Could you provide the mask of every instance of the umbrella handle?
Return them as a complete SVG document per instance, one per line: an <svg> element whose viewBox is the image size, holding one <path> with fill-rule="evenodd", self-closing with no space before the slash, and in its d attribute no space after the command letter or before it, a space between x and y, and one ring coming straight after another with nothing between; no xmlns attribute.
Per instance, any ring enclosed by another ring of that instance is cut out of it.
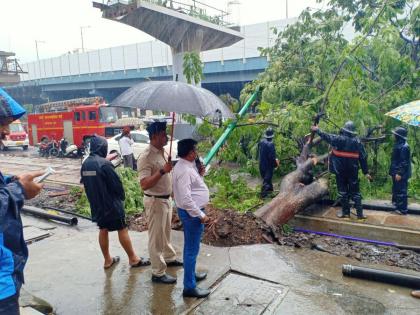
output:
<svg viewBox="0 0 420 315"><path fill-rule="evenodd" d="M172 155L172 149L173 137L175 125L175 112L172 112L172 123L171 134L170 147L168 160L171 161Z"/></svg>

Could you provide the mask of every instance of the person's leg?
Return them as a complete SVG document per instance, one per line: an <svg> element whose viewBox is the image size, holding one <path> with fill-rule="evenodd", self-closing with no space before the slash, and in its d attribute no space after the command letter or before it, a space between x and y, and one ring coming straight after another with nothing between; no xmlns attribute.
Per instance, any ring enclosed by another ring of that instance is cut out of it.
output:
<svg viewBox="0 0 420 315"><path fill-rule="evenodd" d="M356 212L357 212L357 216L360 220L361 219L367 218L363 215L362 196L360 192L359 183L359 181L357 175L350 179L350 183L349 188L350 194L355 204Z"/></svg>
<svg viewBox="0 0 420 315"><path fill-rule="evenodd" d="M129 163L130 162L129 155L124 155L123 158L123 163L125 168L130 167L131 167Z"/></svg>
<svg viewBox="0 0 420 315"><path fill-rule="evenodd" d="M113 260L110 254L109 249L109 243L108 230L103 228L99 230L99 244L105 261L104 262L104 267L110 266L112 264Z"/></svg>
<svg viewBox="0 0 420 315"><path fill-rule="evenodd" d="M163 212L159 202L158 203L158 198L144 196L144 204L148 225L148 248L150 257L150 261L152 266L152 274L159 277L164 275L166 270L166 264L163 258L163 253L164 243L163 239L164 231L162 225L163 217Z"/></svg>
<svg viewBox="0 0 420 315"><path fill-rule="evenodd" d="M140 261L140 259L136 254L133 248L131 240L129 236L128 229L126 228L122 228L124 229L118 230L118 232L119 242L127 254L129 259L129 263L130 265L134 265Z"/></svg>
<svg viewBox="0 0 420 315"><path fill-rule="evenodd" d="M18 315L20 314L19 303L19 295L18 293L4 299L0 300L0 314L9 315Z"/></svg>
<svg viewBox="0 0 420 315"><path fill-rule="evenodd" d="M162 200L161 205L163 210L166 215L165 214L162 221L162 225L164 230L163 240L164 244L163 251L163 257L166 263L167 262L176 261L176 252L171 243L170 244L171 238L171 230L172 214L173 210L171 200L169 199L160 199Z"/></svg>
<svg viewBox="0 0 420 315"><path fill-rule="evenodd" d="M396 198L395 196L396 202L396 209L403 214L407 214L407 201L408 197L407 195L408 183L408 179L402 178L401 180L397 182L396 180L395 185Z"/></svg>
<svg viewBox="0 0 420 315"><path fill-rule="evenodd" d="M340 216L339 214L339 217L350 216L350 209L349 200L348 189L347 180L344 176L340 175L336 175L336 181L338 193L338 198L339 196L342 206L342 212Z"/></svg>
<svg viewBox="0 0 420 315"><path fill-rule="evenodd" d="M201 223L199 218L189 216L186 210L178 209L179 215L183 223L184 231L184 248L183 252L184 264L184 289L187 290L196 288L195 269L196 263L196 259L198 254L201 237Z"/></svg>
<svg viewBox="0 0 420 315"><path fill-rule="evenodd" d="M396 183L395 176L392 176L392 184L393 182L392 189L392 204L396 205L396 200L397 202L396 195Z"/></svg>
<svg viewBox="0 0 420 315"><path fill-rule="evenodd" d="M269 169L268 171L267 169L266 175L265 173L267 186L267 191L268 193L272 193L273 191L273 187L272 180L274 169Z"/></svg>

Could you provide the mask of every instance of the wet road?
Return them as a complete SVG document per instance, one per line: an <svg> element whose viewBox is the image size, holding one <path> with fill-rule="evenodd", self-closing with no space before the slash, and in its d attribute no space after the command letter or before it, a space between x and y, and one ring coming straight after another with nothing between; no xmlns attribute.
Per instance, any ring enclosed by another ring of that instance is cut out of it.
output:
<svg viewBox="0 0 420 315"><path fill-rule="evenodd" d="M33 171L44 170L50 165L57 173L48 177L48 181L66 184L78 185L80 181L80 175L79 175L81 163L80 159L60 158L49 157L51 158L39 157L37 148L31 147L26 152L19 148L11 149L4 151L0 151L0 160L1 170L3 174L13 175L17 175Z"/></svg>

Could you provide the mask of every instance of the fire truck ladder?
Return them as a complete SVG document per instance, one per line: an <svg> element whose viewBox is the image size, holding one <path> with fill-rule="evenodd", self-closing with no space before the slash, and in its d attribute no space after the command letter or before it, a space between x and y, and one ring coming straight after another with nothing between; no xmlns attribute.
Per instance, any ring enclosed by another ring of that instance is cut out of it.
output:
<svg viewBox="0 0 420 315"><path fill-rule="evenodd" d="M75 107L87 105L98 105L104 103L104 99L101 97L90 97L86 98L79 98L61 101L51 102L38 105L35 110L36 113L59 112L65 111L69 111Z"/></svg>

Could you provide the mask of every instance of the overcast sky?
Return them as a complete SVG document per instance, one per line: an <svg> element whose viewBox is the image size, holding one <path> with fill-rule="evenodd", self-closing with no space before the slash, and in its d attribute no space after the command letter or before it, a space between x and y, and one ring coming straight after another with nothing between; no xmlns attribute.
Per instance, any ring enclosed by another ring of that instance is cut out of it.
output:
<svg viewBox="0 0 420 315"><path fill-rule="evenodd" d="M81 27L83 27L83 36L85 49L92 50L108 47L122 45L151 40L151 37L140 31L123 24L101 18L101 11L92 7L92 0L0 0L2 7L0 22L0 50L12 51L16 53L18 59L22 63L37 60L35 42L38 41L39 59L58 56L81 47ZM239 0L240 5L230 6L233 12L232 19L244 25L281 19L286 17L286 0ZM301 11L307 7L320 7L315 0L289 0L289 17L294 17L299 15ZM228 0L199 0L225 10ZM181 2L187 2L190 0L177 0Z"/></svg>

